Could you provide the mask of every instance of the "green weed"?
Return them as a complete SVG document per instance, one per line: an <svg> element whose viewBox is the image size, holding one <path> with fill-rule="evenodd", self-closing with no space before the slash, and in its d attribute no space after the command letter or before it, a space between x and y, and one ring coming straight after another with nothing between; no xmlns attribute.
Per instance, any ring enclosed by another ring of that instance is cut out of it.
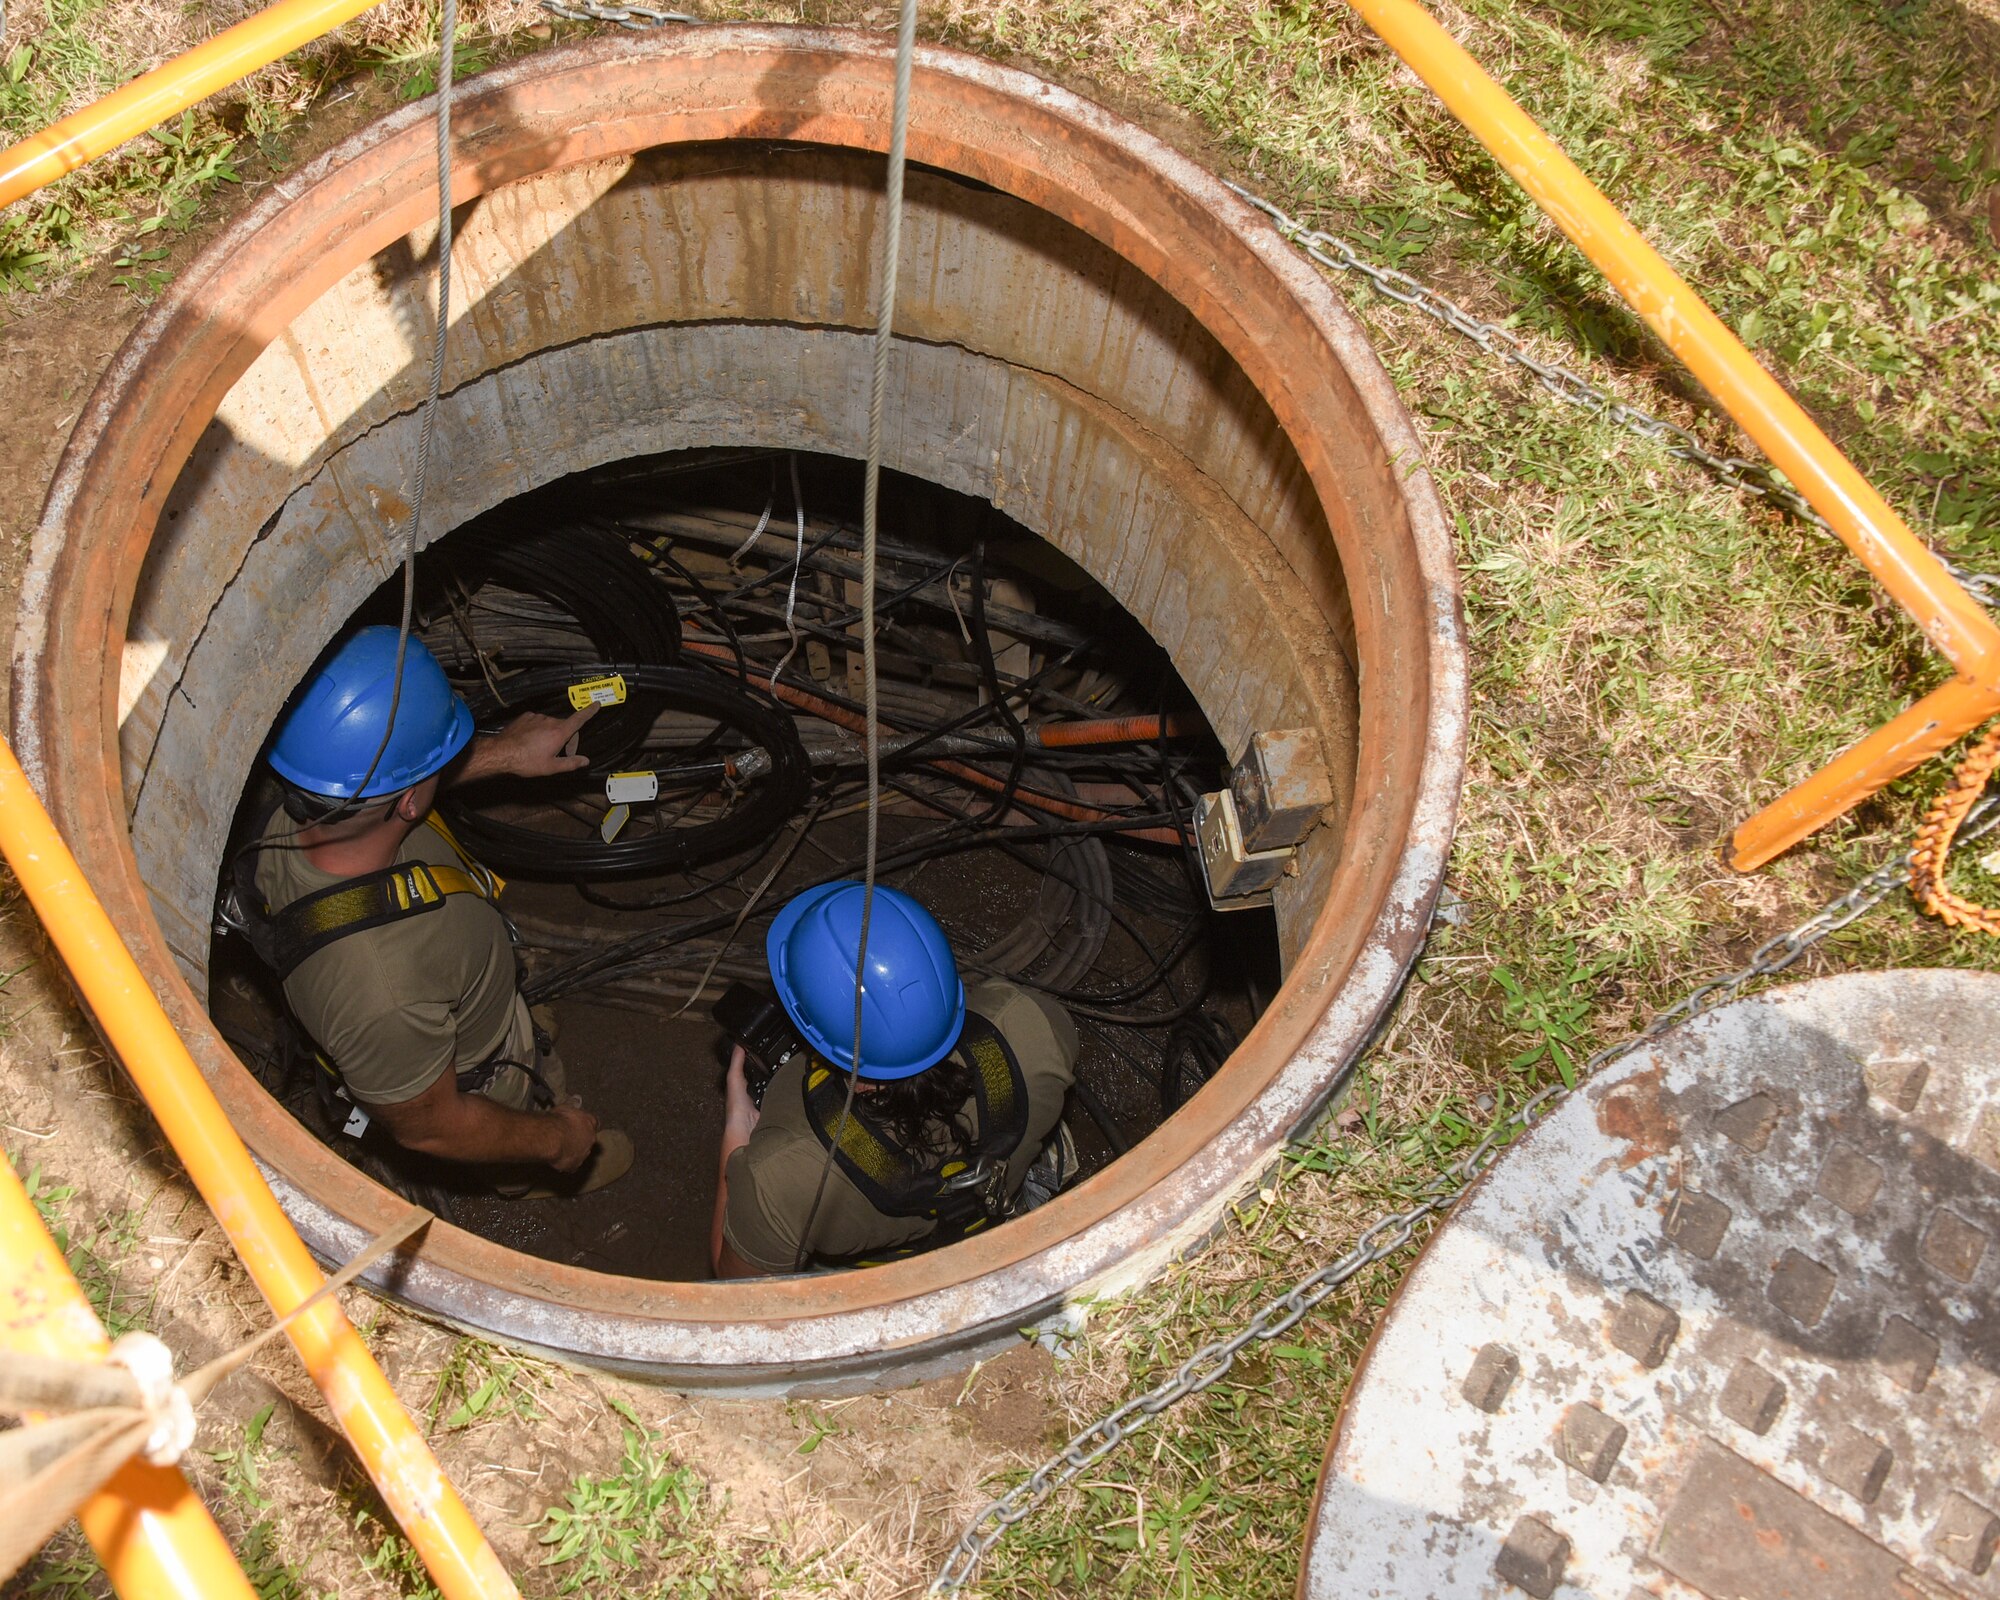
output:
<svg viewBox="0 0 2000 1600"><path fill-rule="evenodd" d="M137 1297L120 1287L118 1269L135 1248L140 1218L131 1208L84 1225L72 1220L69 1204L78 1193L73 1185L50 1183L35 1164L23 1180L26 1191L107 1333L112 1337L145 1325L151 1308L151 1296Z"/></svg>
<svg viewBox="0 0 2000 1600"><path fill-rule="evenodd" d="M439 1373L426 1412L426 1423L434 1430L455 1431L504 1414L531 1422L541 1416L535 1396L542 1381L534 1363L523 1361L481 1340L462 1338L455 1343Z"/></svg>
<svg viewBox="0 0 2000 1600"><path fill-rule="evenodd" d="M399 99L413 100L436 92L442 16L434 10L426 14L425 25L412 30L397 41L371 49L364 58L377 75L391 82ZM462 79L487 69L493 58L491 43L476 39L472 22L461 21L456 30L452 60L454 79Z"/></svg>
<svg viewBox="0 0 2000 1600"><path fill-rule="evenodd" d="M623 1459L617 1473L578 1476L560 1503L547 1511L538 1539L548 1549L542 1565L561 1569L556 1592L688 1597L736 1593L742 1580L742 1570L714 1538L703 1503L703 1485L691 1468L671 1462L652 1430L628 1406L613 1400L629 1425L623 1427Z"/></svg>
<svg viewBox="0 0 2000 1600"><path fill-rule="evenodd" d="M225 1495L251 1517L233 1543L239 1564L260 1600L305 1600L309 1593L301 1569L285 1559L281 1549L282 1538L276 1521L270 1514L272 1500L263 1487L261 1464L264 1435L275 1405L269 1402L248 1419L241 1440L233 1448L209 1453L211 1459L221 1468Z"/></svg>

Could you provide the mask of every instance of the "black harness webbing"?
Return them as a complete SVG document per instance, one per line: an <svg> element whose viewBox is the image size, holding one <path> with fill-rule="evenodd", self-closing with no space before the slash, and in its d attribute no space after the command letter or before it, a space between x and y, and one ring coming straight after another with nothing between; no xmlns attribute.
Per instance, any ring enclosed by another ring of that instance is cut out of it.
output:
<svg viewBox="0 0 2000 1600"><path fill-rule="evenodd" d="M888 1216L936 1218L940 1226L925 1246L973 1232L1005 1213L1006 1164L1026 1134L1029 1108L1025 1079L1012 1049L989 1020L969 1011L959 1045L973 1067L977 1128L975 1149L932 1168L920 1167L907 1152L887 1138L857 1099L842 1127L840 1110L847 1097L844 1074L815 1061L804 1080L804 1103L809 1127L870 1205Z"/></svg>
<svg viewBox="0 0 2000 1600"><path fill-rule="evenodd" d="M244 933L261 959L273 968L281 982L313 954L350 935L444 908L450 895L470 894L492 903L498 896L499 881L470 859L446 827L433 817L426 821L458 855L463 867L403 862L305 895L276 913L269 912L254 880L258 851L246 851L237 858L234 901L227 919Z"/></svg>

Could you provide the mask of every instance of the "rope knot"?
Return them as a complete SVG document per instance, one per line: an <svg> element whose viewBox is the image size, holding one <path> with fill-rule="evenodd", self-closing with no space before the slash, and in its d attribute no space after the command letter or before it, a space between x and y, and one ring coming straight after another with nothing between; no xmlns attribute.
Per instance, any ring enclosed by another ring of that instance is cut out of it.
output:
<svg viewBox="0 0 2000 1600"><path fill-rule="evenodd" d="M138 1389L139 1406L153 1426L138 1450L154 1467L175 1467L194 1441L196 1424L192 1398L175 1380L173 1352L155 1335L142 1329L124 1334L112 1343L106 1360L130 1373Z"/></svg>

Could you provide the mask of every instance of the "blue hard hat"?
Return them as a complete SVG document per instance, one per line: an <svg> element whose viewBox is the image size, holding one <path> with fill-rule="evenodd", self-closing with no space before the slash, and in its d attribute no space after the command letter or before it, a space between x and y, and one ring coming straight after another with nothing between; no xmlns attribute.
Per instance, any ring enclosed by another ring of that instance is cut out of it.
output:
<svg viewBox="0 0 2000 1600"><path fill-rule="evenodd" d="M958 1043L965 1017L965 992L947 938L934 917L914 899L892 888L876 887L870 922L862 1008L862 1078L887 1081L914 1076L940 1061ZM835 882L799 894L780 911L767 936L767 958L782 1006L815 1052L845 1071L853 1065L855 980L865 888L858 882Z"/></svg>
<svg viewBox="0 0 2000 1600"><path fill-rule="evenodd" d="M369 799L402 792L441 770L473 737L473 718L427 646L415 636L408 639L393 732L384 746L383 737L395 691L398 628L371 625L348 638L295 695L271 745L267 760L282 777L309 793L339 799Z"/></svg>

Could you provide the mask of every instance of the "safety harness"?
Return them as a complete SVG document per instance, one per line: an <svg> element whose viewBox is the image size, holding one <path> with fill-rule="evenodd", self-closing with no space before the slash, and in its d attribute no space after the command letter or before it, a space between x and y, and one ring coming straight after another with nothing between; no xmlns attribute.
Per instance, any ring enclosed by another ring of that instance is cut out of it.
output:
<svg viewBox="0 0 2000 1600"><path fill-rule="evenodd" d="M459 859L460 867L418 862L396 864L305 895L277 912L271 912L255 882L258 848L238 852L229 892L219 910L219 921L246 938L259 958L273 969L281 982L309 957L344 937L443 908L451 896L469 894L495 904L504 883L467 853L435 811L424 819ZM271 821L268 814L258 829L259 839Z"/></svg>
<svg viewBox="0 0 2000 1600"><path fill-rule="evenodd" d="M505 882L470 856L435 811L424 821L456 854L461 865L401 863L312 892L273 914L256 884L257 846L237 853L229 884L216 912L219 925L243 936L282 982L309 957L344 937L441 909L451 896L471 894L500 910L497 901ZM286 1009L285 1022L291 1045L303 1054L324 1114L347 1135L359 1138L370 1122L366 1109L349 1095L337 1068ZM495 1056L457 1074L460 1093L481 1093L509 1066L523 1071L530 1081L530 1102L544 1111L556 1102L550 1084L534 1064ZM538 1022L534 1025L538 1055L552 1050L552 1043ZM275 805L260 819L255 836L261 842L277 809Z"/></svg>
<svg viewBox="0 0 2000 1600"><path fill-rule="evenodd" d="M843 1126L840 1113L847 1099L844 1075L816 1060L806 1074L803 1093L808 1124L842 1171L874 1209L891 1216L935 1218L934 1234L899 1252L880 1252L876 1255L910 1254L978 1231L1008 1213L1007 1163L1027 1132L1029 1108L1026 1082L1013 1051L990 1020L968 1011L959 1046L973 1065L977 1129L975 1149L936 1167L922 1167L869 1116L857 1096Z"/></svg>

